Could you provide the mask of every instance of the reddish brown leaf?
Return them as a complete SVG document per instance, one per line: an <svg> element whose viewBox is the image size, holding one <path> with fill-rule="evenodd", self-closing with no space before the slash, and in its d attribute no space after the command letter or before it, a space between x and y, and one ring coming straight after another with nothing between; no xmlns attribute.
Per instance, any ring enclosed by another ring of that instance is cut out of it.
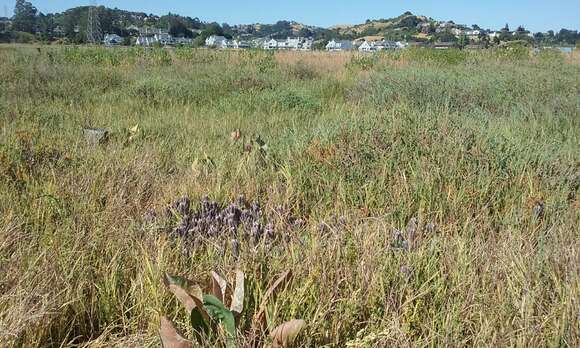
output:
<svg viewBox="0 0 580 348"><path fill-rule="evenodd" d="M193 348L193 343L185 339L181 336L170 320L163 316L161 317L160 332L162 347L167 348Z"/></svg>
<svg viewBox="0 0 580 348"><path fill-rule="evenodd" d="M305 326L306 325L305 321L301 320L292 320L281 325L272 331L271 335L273 342L273 348L284 348L293 347L295 343L296 339Z"/></svg>

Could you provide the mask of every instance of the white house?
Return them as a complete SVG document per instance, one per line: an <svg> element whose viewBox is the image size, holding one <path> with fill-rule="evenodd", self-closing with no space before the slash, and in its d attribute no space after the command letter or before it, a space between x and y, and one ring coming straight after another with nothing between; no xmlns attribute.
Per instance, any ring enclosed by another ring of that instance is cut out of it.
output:
<svg viewBox="0 0 580 348"><path fill-rule="evenodd" d="M373 47L370 42L366 41L365 41L359 46L358 50L362 52L369 52L373 50Z"/></svg>
<svg viewBox="0 0 580 348"><path fill-rule="evenodd" d="M351 41L345 40L336 40L332 39L326 46L326 50L329 51L338 51L351 50L353 49L353 45Z"/></svg>
<svg viewBox="0 0 580 348"><path fill-rule="evenodd" d="M465 35L470 36L478 36L482 33L481 32L480 30L470 30L465 32Z"/></svg>
<svg viewBox="0 0 580 348"><path fill-rule="evenodd" d="M276 48L279 49L284 50L290 48L289 43L286 41L279 40L278 42L277 40Z"/></svg>
<svg viewBox="0 0 580 348"><path fill-rule="evenodd" d="M311 38L306 38L305 40L304 38L301 44L301 48L299 49L306 50L311 50L314 42L315 41Z"/></svg>
<svg viewBox="0 0 580 348"><path fill-rule="evenodd" d="M113 46L121 44L123 42L123 38L116 34L106 34L103 40L103 43L107 46Z"/></svg>
<svg viewBox="0 0 580 348"><path fill-rule="evenodd" d="M231 44L234 49L247 49L251 47L249 43L244 41L238 40L234 40Z"/></svg>
<svg viewBox="0 0 580 348"><path fill-rule="evenodd" d="M405 48L407 46L405 43L393 41L388 41L385 40L381 41L371 42L365 41L359 47L359 51L364 52L371 52L385 50L393 50Z"/></svg>
<svg viewBox="0 0 580 348"><path fill-rule="evenodd" d="M224 36L220 36L212 35L206 39L205 44L208 47L216 47L223 48L227 48L227 40Z"/></svg>
<svg viewBox="0 0 580 348"><path fill-rule="evenodd" d="M297 50L301 48L302 39L300 38L287 38L286 42L287 44L287 48L295 50Z"/></svg>
<svg viewBox="0 0 580 348"><path fill-rule="evenodd" d="M263 48L269 50L273 49L286 50L286 49L293 50L311 50L312 48L313 40L310 38L300 38L302 37L293 38L289 37L285 40L279 40L271 39L263 43Z"/></svg>
<svg viewBox="0 0 580 348"><path fill-rule="evenodd" d="M193 43L193 39L189 38L181 37L177 37L179 38L174 38L174 43L177 44L186 45L190 45Z"/></svg>
<svg viewBox="0 0 580 348"><path fill-rule="evenodd" d="M173 37L169 34L165 33L161 33L159 34L155 34L154 36L154 40L160 44L164 46L168 45L172 45L174 42Z"/></svg>
<svg viewBox="0 0 580 348"><path fill-rule="evenodd" d="M461 29L457 28L453 28L451 29L450 30L450 31L453 35L458 36L462 35L465 32Z"/></svg>
<svg viewBox="0 0 580 348"><path fill-rule="evenodd" d="M277 49L278 47L278 41L274 39L269 39L271 40L264 41L263 46L263 48L269 50L273 49Z"/></svg>

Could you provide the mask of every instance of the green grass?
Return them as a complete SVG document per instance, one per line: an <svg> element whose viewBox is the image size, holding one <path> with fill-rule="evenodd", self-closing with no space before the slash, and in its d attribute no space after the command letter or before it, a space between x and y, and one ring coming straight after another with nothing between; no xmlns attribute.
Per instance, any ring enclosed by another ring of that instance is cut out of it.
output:
<svg viewBox="0 0 580 348"><path fill-rule="evenodd" d="M69 48L1 46L0 51L0 340L1 346L158 346L159 315L167 314L185 329L187 320L160 280L164 271L207 283L211 269L219 271L231 279L237 266L247 273L247 298L240 335L247 338L250 321L271 280L289 268L294 280L268 305L269 328L297 317L308 322L303 346L531 346L572 347L579 345L580 183L580 65L552 52L537 57L506 51L472 52L415 50L367 58L321 53L280 53L193 50ZM220 238L182 254L181 242L162 231L168 220L148 225L143 218L151 208L160 211L186 194L196 203L205 195L220 202L230 202L240 195L259 201L271 215L279 207L307 223L303 228L278 230L284 237L272 246L251 247L244 243L238 262L227 251L228 238ZM422 226L435 222L438 231L428 234L423 226L410 252L393 248L393 229L403 229L414 216ZM111 133L110 142L96 147L85 144L82 127L106 127ZM259 136L267 143L266 154L244 151L244 146ZM542 219L534 218L531 210L540 199L546 203ZM233 143L229 134L239 127L243 138ZM138 125L139 134L129 139L134 125ZM400 270L404 265L413 270L408 276Z"/></svg>

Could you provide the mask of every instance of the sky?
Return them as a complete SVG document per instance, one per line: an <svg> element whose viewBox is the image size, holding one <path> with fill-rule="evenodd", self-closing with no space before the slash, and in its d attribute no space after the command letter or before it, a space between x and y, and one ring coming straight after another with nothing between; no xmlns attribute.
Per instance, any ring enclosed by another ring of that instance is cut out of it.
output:
<svg viewBox="0 0 580 348"><path fill-rule="evenodd" d="M96 0L99 5L160 15L170 12L192 17L199 17L202 21L234 24L273 23L279 20L294 20L301 23L326 27L339 24L357 24L369 19L388 18L395 17L407 11L441 20L453 20L457 23L469 25L476 24L489 29L499 29L507 23L513 28L522 25L534 32L538 31L557 30L564 28L580 31L580 0L486 0L482 1L450 0L273 0L223 0L219 1L171 0ZM69 8L89 4L92 0L29 0L43 13L60 12ZM12 16L15 0L0 0L0 16Z"/></svg>

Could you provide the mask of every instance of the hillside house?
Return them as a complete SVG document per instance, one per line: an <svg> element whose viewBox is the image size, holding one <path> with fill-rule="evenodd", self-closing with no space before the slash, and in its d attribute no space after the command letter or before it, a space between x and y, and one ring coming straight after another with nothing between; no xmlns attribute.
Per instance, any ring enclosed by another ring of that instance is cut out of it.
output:
<svg viewBox="0 0 580 348"><path fill-rule="evenodd" d="M480 30L469 30L465 32L465 35L470 36L478 36L483 32Z"/></svg>
<svg viewBox="0 0 580 348"><path fill-rule="evenodd" d="M120 44L123 42L123 38L116 34L106 34L103 40L104 45L107 46L115 46Z"/></svg>
<svg viewBox="0 0 580 348"><path fill-rule="evenodd" d="M313 40L310 38L293 38L289 37L285 40L279 40L271 39L263 43L263 48L269 50L275 49L282 50L311 50L312 48Z"/></svg>
<svg viewBox="0 0 580 348"><path fill-rule="evenodd" d="M407 45L401 42L383 40L381 41L371 42L367 41L363 42L359 47L359 51L364 52L373 52L385 50L393 50L405 48Z"/></svg>
<svg viewBox="0 0 580 348"><path fill-rule="evenodd" d="M453 48L455 47L455 43L451 42L443 42L439 43L434 43L432 47L435 49L441 49L441 50Z"/></svg>
<svg viewBox="0 0 580 348"><path fill-rule="evenodd" d="M454 28L450 29L451 34L455 35L456 36L460 36L464 34L464 31L461 29L457 28Z"/></svg>
<svg viewBox="0 0 580 348"><path fill-rule="evenodd" d="M239 40L233 40L231 43L232 48L237 49L249 49L251 46L248 42Z"/></svg>
<svg viewBox="0 0 580 348"><path fill-rule="evenodd" d="M189 38L181 37L177 37L179 38L174 38L174 44L179 45L189 45L193 44L193 39Z"/></svg>
<svg viewBox="0 0 580 348"><path fill-rule="evenodd" d="M301 50L311 50L313 45L314 41L312 38L306 38L308 39L304 39L301 44Z"/></svg>
<svg viewBox="0 0 580 348"><path fill-rule="evenodd" d="M279 48L278 47L278 41L274 39L270 39L263 42L263 49L270 50Z"/></svg>
<svg viewBox="0 0 580 348"><path fill-rule="evenodd" d="M162 45L162 46L173 45L174 43L173 37L170 34L166 33L161 33L159 34L155 34L154 37L155 41Z"/></svg>
<svg viewBox="0 0 580 348"><path fill-rule="evenodd" d="M227 48L228 44L227 40L224 36L220 36L212 35L206 39L205 44L208 47L223 48Z"/></svg>
<svg viewBox="0 0 580 348"><path fill-rule="evenodd" d="M169 34L167 30L157 28L147 27L140 27L142 28L137 28L137 32L138 31L140 36L152 36L158 34L162 35L163 34ZM132 29L135 29L135 26L132 26ZM129 30L128 27L127 30Z"/></svg>
<svg viewBox="0 0 580 348"><path fill-rule="evenodd" d="M429 34L431 31L431 23L427 22L423 22L418 24L417 23L416 29L420 32L424 34Z"/></svg>
<svg viewBox="0 0 580 348"><path fill-rule="evenodd" d="M354 46L352 42L347 40L336 40L332 39L326 46L326 50L329 51L339 51L352 50Z"/></svg>

